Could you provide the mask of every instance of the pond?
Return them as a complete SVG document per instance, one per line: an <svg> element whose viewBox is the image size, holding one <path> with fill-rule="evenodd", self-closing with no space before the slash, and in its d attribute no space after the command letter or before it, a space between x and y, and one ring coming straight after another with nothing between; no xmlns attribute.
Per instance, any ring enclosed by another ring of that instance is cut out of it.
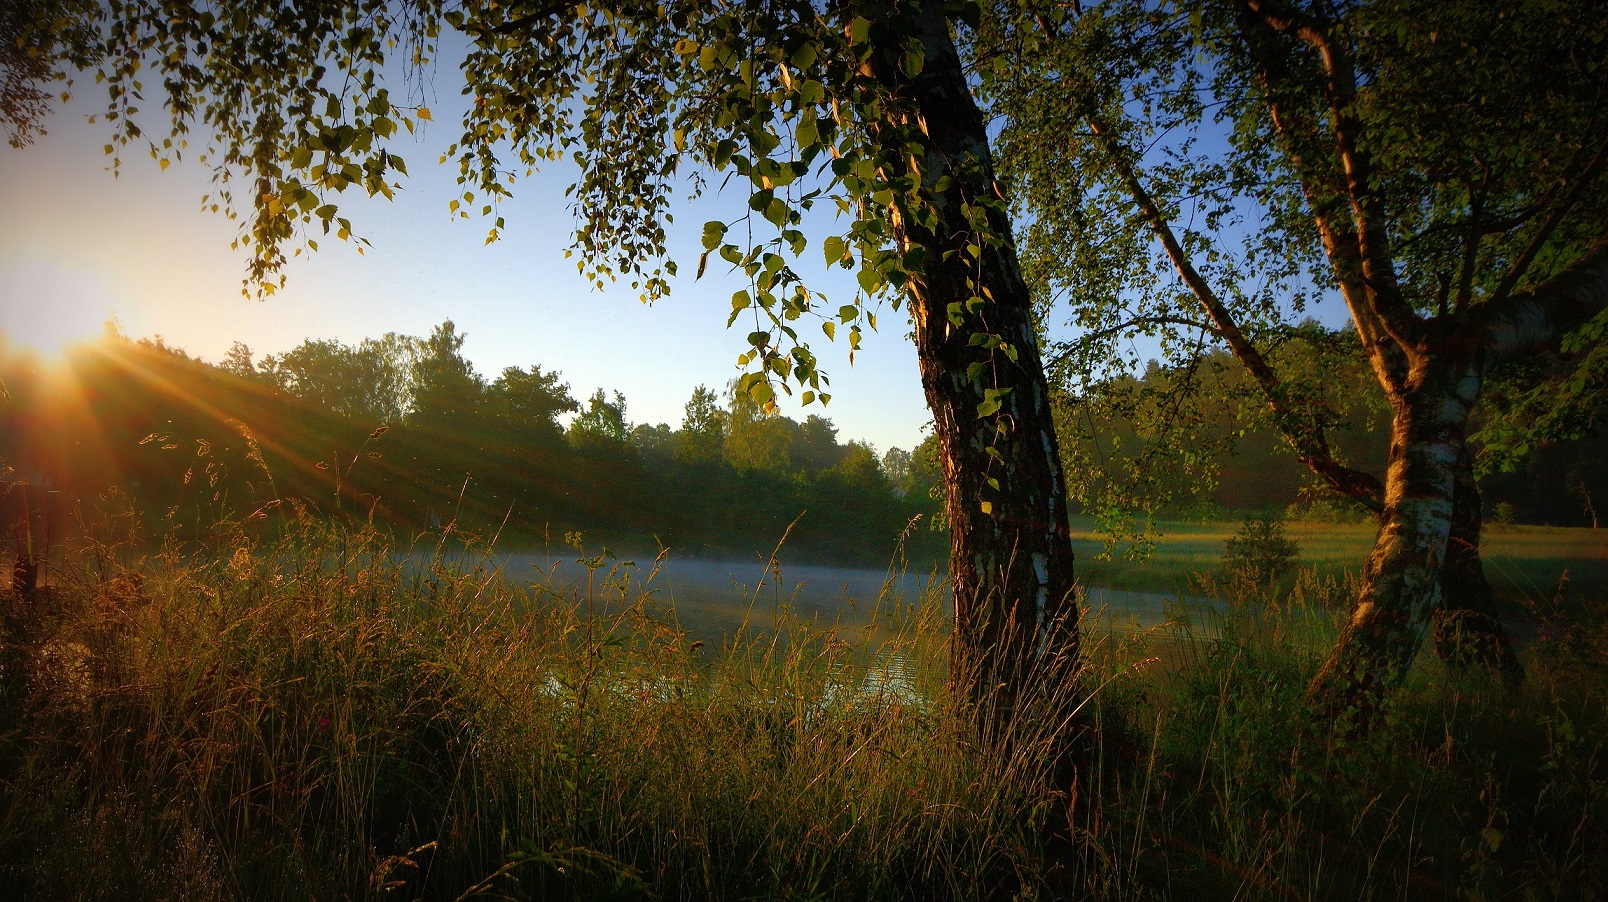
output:
<svg viewBox="0 0 1608 902"><path fill-rule="evenodd" d="M724 560L668 557L660 561L610 562L592 575L593 596L597 603L615 605L648 594L661 609L672 610L688 632L707 636L728 635L744 626L766 630L787 617L857 629L873 622L906 619L924 605L933 605L946 617L951 607L943 574L787 563L768 568L763 560ZM1198 635L1210 628L1210 607L1204 600L1167 593L1095 587L1085 589L1085 627L1095 631L1128 633L1157 627L1172 617L1187 617ZM497 557L506 579L515 582L538 582L567 597L586 598L589 572L572 559L542 554L506 554Z"/></svg>

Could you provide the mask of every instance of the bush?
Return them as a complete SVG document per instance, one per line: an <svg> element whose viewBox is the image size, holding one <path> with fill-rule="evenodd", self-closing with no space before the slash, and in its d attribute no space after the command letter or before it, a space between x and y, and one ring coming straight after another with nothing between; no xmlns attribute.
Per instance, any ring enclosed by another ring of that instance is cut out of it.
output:
<svg viewBox="0 0 1608 902"><path fill-rule="evenodd" d="M1504 501L1492 505L1489 520L1492 524L1506 527L1514 525L1516 521L1516 508L1512 503Z"/></svg>
<svg viewBox="0 0 1608 902"><path fill-rule="evenodd" d="M1231 577L1257 583L1275 581L1291 569L1300 552L1299 545L1285 535L1283 517L1266 511L1246 515L1239 531L1225 542L1224 566Z"/></svg>
<svg viewBox="0 0 1608 902"><path fill-rule="evenodd" d="M1366 522L1372 516L1369 512L1356 503L1345 500L1336 500L1328 498L1316 498L1306 503L1293 503L1286 508L1284 518L1287 521L1322 524L1349 524Z"/></svg>

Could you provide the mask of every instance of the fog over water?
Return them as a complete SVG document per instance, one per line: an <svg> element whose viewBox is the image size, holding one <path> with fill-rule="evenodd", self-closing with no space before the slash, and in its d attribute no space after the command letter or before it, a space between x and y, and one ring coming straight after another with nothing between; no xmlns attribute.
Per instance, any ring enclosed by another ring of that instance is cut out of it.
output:
<svg viewBox="0 0 1608 902"><path fill-rule="evenodd" d="M937 605L947 614L952 608L945 574L785 563L769 568L763 560L719 560L668 556L660 560L636 559L606 561L593 575L593 597L600 602L620 602L622 585L630 585L624 596L632 602L646 592L661 609L673 609L682 624L696 633L725 634L746 623L762 629L774 624L779 608L826 625L859 626L869 622L878 607ZM1092 629L1128 632L1156 627L1174 616L1187 616L1198 631L1207 627L1210 615L1200 599L1183 599L1175 594L1087 587L1085 624ZM516 553L495 556L493 560L510 582L540 584L569 597L586 598L588 573L574 555Z"/></svg>

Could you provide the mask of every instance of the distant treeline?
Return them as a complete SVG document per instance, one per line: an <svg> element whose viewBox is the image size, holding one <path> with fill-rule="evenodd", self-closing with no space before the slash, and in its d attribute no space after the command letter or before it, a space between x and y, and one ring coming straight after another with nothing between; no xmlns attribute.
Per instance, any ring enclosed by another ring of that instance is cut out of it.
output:
<svg viewBox="0 0 1608 902"><path fill-rule="evenodd" d="M747 398L700 387L692 390L680 427L630 423L624 396L601 390L578 401L557 372L511 367L489 380L462 356L463 335L449 320L424 338L392 334L354 344L312 339L282 354L258 357L239 343L214 367L156 339L133 341L116 335L74 351L59 374L0 345L0 374L12 399L0 405L0 456L22 480L71 494L123 492L143 517L169 520L169 528L202 535L218 521L277 517L286 506L304 506L405 531L435 530L447 525L510 545L561 544L572 529L643 552L656 540L684 554L743 553L786 539L794 557L884 564L911 520L920 516L909 550L925 560L941 556L947 541L926 526L939 507L932 489L939 478L930 447L878 455L864 442L840 442L833 422L815 414L802 422L766 413Z"/></svg>
<svg viewBox="0 0 1608 902"><path fill-rule="evenodd" d="M62 509L79 496L112 494L150 526L201 537L222 521L277 518L295 507L375 523L403 534L448 526L510 545L560 544L571 530L642 553L658 541L682 554L750 554L787 536L796 557L868 564L886 562L900 536L908 533L907 551L924 563L945 555L936 449L931 437L911 451L840 440L832 421L816 414L801 421L766 413L746 396L699 386L691 391L680 425L631 423L625 397L601 390L578 400L558 372L512 366L487 379L462 356L463 335L449 320L424 338L392 334L354 344L312 339L282 354L258 356L238 343L214 366L155 339L132 340L115 334L74 351L60 368L0 344L0 480L58 490L50 504ZM1358 516L1326 498L1268 425L1233 362L1206 356L1187 372L1157 367L1057 402L1074 512L1113 500L1165 516L1210 516L1290 506L1309 516ZM1594 500L1608 495L1608 440L1600 436L1533 450L1515 472L1493 474L1483 482L1488 519L1591 526ZM1366 378L1335 378L1333 444L1355 465L1383 473L1387 412ZM1183 378L1211 383L1181 406L1176 389ZM22 500L0 499L8 524Z"/></svg>
<svg viewBox="0 0 1608 902"><path fill-rule="evenodd" d="M1237 360L1222 351L1200 354L1183 366L1165 367L1153 361L1141 375L1119 375L1056 397L1057 424L1074 510L1120 518L1149 510L1161 515L1214 519L1250 511L1283 510L1296 517L1320 520L1366 519L1363 508L1330 492L1293 454L1273 423L1264 397ZM1599 506L1608 502L1608 432L1600 426L1582 438L1530 447L1522 455L1487 454L1477 418L1472 439L1481 471L1480 482L1485 519L1535 525L1596 526ZM1298 402L1318 412L1334 455L1348 465L1383 478L1388 460L1391 410L1351 334L1306 326L1319 340L1291 342L1273 354L1288 383L1305 393ZM1501 395L1505 383L1492 379L1486 395Z"/></svg>

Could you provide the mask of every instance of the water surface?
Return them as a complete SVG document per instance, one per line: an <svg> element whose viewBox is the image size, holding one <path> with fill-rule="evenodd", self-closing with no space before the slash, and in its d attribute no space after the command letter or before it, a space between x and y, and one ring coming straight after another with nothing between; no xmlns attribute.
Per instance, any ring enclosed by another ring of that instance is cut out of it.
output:
<svg viewBox="0 0 1608 902"><path fill-rule="evenodd" d="M863 627L875 617L910 613L912 609L931 604L946 614L952 607L945 576L937 571L924 573L784 563L768 567L763 560L724 560L668 557L660 560L608 561L590 574L592 598L600 606L633 601L646 593L661 610L673 610L681 623L694 633L729 633L744 625L765 630L787 616L812 620L823 626ZM1209 605L1171 593L1088 587L1084 597L1086 627L1093 630L1126 633L1154 628L1173 618L1187 618L1197 631L1209 629ZM568 597L587 598L589 573L572 558L539 554L507 554L495 559L507 579L517 583L536 583Z"/></svg>

